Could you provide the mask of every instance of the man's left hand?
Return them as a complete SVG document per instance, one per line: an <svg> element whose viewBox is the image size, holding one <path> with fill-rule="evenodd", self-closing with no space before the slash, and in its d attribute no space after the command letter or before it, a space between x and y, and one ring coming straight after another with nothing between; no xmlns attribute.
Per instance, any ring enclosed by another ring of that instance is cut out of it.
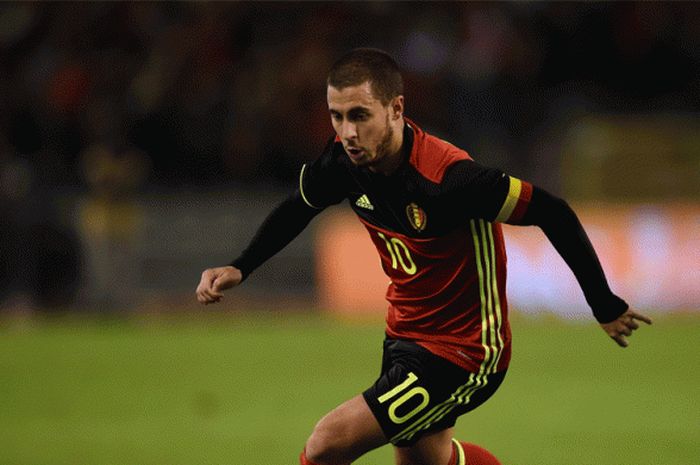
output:
<svg viewBox="0 0 700 465"><path fill-rule="evenodd" d="M651 319L632 310L633 309L629 309L614 321L607 323L600 323L600 325L607 334L620 346L624 348L628 346L627 336L631 336L634 330L639 328L638 320L650 325L653 321Z"/></svg>

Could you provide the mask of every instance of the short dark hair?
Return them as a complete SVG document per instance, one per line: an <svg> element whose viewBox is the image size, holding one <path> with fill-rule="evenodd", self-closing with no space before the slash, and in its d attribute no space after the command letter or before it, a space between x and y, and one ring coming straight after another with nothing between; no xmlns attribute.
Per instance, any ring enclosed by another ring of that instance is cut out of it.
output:
<svg viewBox="0 0 700 465"><path fill-rule="evenodd" d="M358 48L351 51L335 62L330 71L327 80L328 85L340 90L347 87L360 85L369 80L374 96L386 105L395 97L403 94L403 80L397 64L387 53L378 49L368 48Z"/></svg>

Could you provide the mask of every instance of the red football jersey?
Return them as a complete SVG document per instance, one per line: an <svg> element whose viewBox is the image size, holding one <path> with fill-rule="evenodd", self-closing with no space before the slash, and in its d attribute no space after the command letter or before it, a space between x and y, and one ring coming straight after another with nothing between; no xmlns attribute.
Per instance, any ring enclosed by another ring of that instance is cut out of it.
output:
<svg viewBox="0 0 700 465"><path fill-rule="evenodd" d="M338 139L331 142L325 152L316 162L303 168L300 177L300 190L305 202L315 208L322 208L346 199L365 226L381 258L382 266L390 281L386 296L389 303L386 332L389 337L415 341L430 351L472 372L489 373L505 370L509 362L511 341L506 294L506 256L502 232L498 222L517 222L523 215L532 192L532 186L497 170L480 166L464 151L423 131L408 119L404 132L404 164L389 177L352 165Z"/></svg>

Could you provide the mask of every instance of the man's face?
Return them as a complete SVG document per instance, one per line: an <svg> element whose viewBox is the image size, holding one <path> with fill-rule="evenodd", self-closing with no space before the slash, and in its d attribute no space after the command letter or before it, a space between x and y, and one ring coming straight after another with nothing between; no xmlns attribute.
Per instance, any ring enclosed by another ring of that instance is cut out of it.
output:
<svg viewBox="0 0 700 465"><path fill-rule="evenodd" d="M390 150L393 137L393 131L390 121L392 110L392 103L384 107L380 100L374 97L370 83L366 82L360 85L344 88L340 90L331 86L327 87L327 100L334 130L340 139L349 158L355 165L372 167L378 164L387 154Z"/></svg>

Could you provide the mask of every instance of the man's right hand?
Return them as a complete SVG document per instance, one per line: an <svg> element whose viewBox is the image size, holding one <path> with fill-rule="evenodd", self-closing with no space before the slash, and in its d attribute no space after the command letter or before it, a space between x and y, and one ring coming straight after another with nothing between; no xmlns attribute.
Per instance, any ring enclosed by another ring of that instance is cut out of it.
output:
<svg viewBox="0 0 700 465"><path fill-rule="evenodd" d="M232 266L225 266L223 267L212 268L205 270L202 274L201 279L196 291L197 300L202 304L218 303L223 297L222 291L237 286L242 280L242 274L240 270Z"/></svg>

